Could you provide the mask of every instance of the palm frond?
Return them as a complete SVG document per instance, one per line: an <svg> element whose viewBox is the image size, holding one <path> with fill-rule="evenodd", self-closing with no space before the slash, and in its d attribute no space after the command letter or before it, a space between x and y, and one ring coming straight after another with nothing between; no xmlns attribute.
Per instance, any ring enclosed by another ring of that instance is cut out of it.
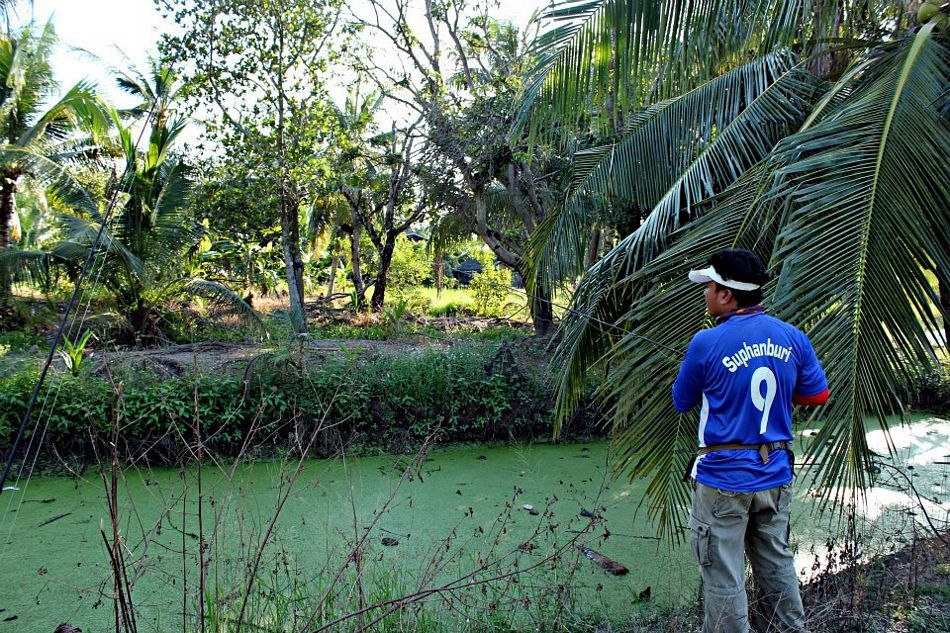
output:
<svg viewBox="0 0 950 633"><path fill-rule="evenodd" d="M931 23L912 36L894 44L859 81L848 100L781 144L775 158L781 163L773 196L789 201L791 209L775 248L773 261L782 265L775 305L777 316L805 326L827 370L833 400L820 414L820 432L808 450L816 465L813 475L819 485L841 491L865 487L871 455L865 439L864 415L873 414L883 429L906 383L906 364L934 365L931 333L942 327L932 307L940 304L922 271L949 268L950 258L942 242L950 225L950 209L939 201L950 200L950 127L933 107L950 82L950 49L933 34Z"/></svg>
<svg viewBox="0 0 950 633"><path fill-rule="evenodd" d="M73 86L54 104L45 112L40 115L34 124L23 130L15 143L22 148L28 148L45 135L61 137L71 130L79 128L87 130L96 139L104 138L111 127L111 120L108 106L105 106L99 98L93 84L81 81Z"/></svg>
<svg viewBox="0 0 950 633"><path fill-rule="evenodd" d="M36 284L42 287L48 287L52 279L52 267L56 259L51 253L40 251L33 251L9 248L0 248L0 267L11 272L15 281L19 281Z"/></svg>
<svg viewBox="0 0 950 633"><path fill-rule="evenodd" d="M68 238L55 245L51 252L58 257L81 265L86 259L90 250L93 246L101 226L99 222L73 216L62 216L61 221L68 234ZM142 260L133 253L107 229L103 233L98 249L103 255L95 256L106 258L103 266L119 264L130 276L140 278L146 273Z"/></svg>
<svg viewBox="0 0 950 633"><path fill-rule="evenodd" d="M74 178L62 163L58 162L51 157L30 149L25 149L15 146L0 146L0 164L13 162L17 164L23 172L30 174L33 178L44 185L49 193L57 198L64 204L78 211L94 216L98 214L98 204L85 187Z"/></svg>
<svg viewBox="0 0 950 633"><path fill-rule="evenodd" d="M668 248L651 259L626 257L629 244L618 245L585 275L564 326L554 365L561 367L558 388L558 422L564 421L577 403L582 385L592 368L611 368L598 393L609 406L617 470L648 479L647 510L667 534L674 535L686 493L677 480L694 445L694 422L672 411L669 392L679 361L667 348L682 349L703 322L703 305L695 286L686 281L685 273L720 248L738 246L754 250L780 272L776 282L766 287L766 302L777 316L808 332L827 371L833 400L816 415L820 433L807 448L813 482L835 498L866 485L870 458L865 435L865 415L875 415L883 429L907 382L909 363L925 367L934 364L932 333L942 326L939 302L924 273L950 266L945 244L950 209L934 201L947 200L950 169L947 122L935 107L947 85L949 51L926 27L915 35L869 52L861 72L845 74L833 100L820 102L822 111L712 200L703 201L698 217L667 237ZM909 178L908 165L924 167Z"/></svg>
<svg viewBox="0 0 950 633"><path fill-rule="evenodd" d="M531 257L549 283L562 279L573 279L581 271L591 225L591 198L651 210L630 246L644 251L629 256L648 258L663 248L664 237L695 216L695 206L702 200L726 188L753 165L762 160L783 137L798 128L808 112L818 88L817 79L799 67L791 55L781 51L724 74L679 97L655 105L632 117L630 132L615 145L595 148L578 154L571 186L566 202L549 217L530 245Z"/></svg>
<svg viewBox="0 0 950 633"><path fill-rule="evenodd" d="M263 335L267 335L266 327L260 316L243 298L223 284L208 280L193 277L184 284L184 292L201 296L209 301L214 305L231 310L246 322L254 327Z"/></svg>
<svg viewBox="0 0 950 633"><path fill-rule="evenodd" d="M701 0L697 2L626 0L568 0L554 3L540 18L546 24L527 52L535 64L526 79L522 101L511 133L518 134L529 121L533 130L560 137L575 133L575 123L585 123L602 132L615 127L627 112L689 90L720 74L780 48L799 49L804 41L809 43L851 39L864 33L870 23L882 23L884 17L899 20L903 9L888 0L835 0L818 4L804 0Z"/></svg>

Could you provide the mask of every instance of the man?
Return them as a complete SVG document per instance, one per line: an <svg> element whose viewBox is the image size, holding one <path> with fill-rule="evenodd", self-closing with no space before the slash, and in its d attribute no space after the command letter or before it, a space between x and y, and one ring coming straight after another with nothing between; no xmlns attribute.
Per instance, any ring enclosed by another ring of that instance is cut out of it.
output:
<svg viewBox="0 0 950 633"><path fill-rule="evenodd" d="M690 271L690 281L704 284L707 310L717 321L716 327L698 332L690 343L672 390L675 410L685 413L700 403L699 450L687 474L694 488L689 522L693 554L699 563L704 592L704 633L744 633L750 630L745 582L744 550L751 564L758 600L757 631L805 631L804 615L793 558L788 547L792 470L792 404L823 405L828 399L827 381L810 342L802 331L763 312L761 287L771 278L759 258L751 251L736 249L716 252L705 269Z"/></svg>

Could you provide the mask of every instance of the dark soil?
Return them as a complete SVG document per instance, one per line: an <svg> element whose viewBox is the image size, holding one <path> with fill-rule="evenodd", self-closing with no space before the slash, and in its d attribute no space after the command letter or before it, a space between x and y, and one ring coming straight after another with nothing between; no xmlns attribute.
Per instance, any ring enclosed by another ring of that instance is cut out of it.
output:
<svg viewBox="0 0 950 633"><path fill-rule="evenodd" d="M897 552L876 558L870 562L823 575L803 588L803 598L812 633L837 632L879 632L900 633L916 631L931 633L950 633L950 530L938 536L922 537Z"/></svg>

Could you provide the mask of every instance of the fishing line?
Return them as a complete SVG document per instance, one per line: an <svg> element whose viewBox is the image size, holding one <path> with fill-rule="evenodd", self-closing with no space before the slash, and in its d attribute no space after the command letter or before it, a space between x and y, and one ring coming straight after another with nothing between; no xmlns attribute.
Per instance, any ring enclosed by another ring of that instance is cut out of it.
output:
<svg viewBox="0 0 950 633"><path fill-rule="evenodd" d="M18 471L14 487L17 487L21 479L27 462L37 436L36 431L47 410L47 405L49 405L50 418L55 408L63 385L58 384L53 395L53 402L49 403L50 393L46 392L28 444L24 454L24 458ZM81 328L89 312L91 306L93 291L98 285L107 257L107 251L98 251L92 264L94 268L100 260L99 267L88 292L89 297L82 315L78 321L78 330ZM73 339L77 329L77 313L73 315L73 320L68 329L63 335L66 340ZM114 171L109 185L113 188L119 183ZM39 445L41 445L47 429L45 427L40 439ZM37 454L34 458L31 472L37 460L39 451L37 448ZM68 318L68 312L63 318ZM4 522L0 520L0 527ZM49 418L46 424L48 426Z"/></svg>
<svg viewBox="0 0 950 633"><path fill-rule="evenodd" d="M35 386L19 427L0 480L0 494L2 494L26 427L48 373L53 358L62 340L73 309L80 297L83 282L95 266L100 247L118 201L119 194L127 189L134 175L135 156L138 148L153 118L157 103L153 103L147 114L133 148L133 156L131 161L127 160L123 174L119 181L122 185L115 188L98 230L88 252L74 289L58 327L39 378ZM78 318L78 327L81 327L90 309L93 291L98 284L107 259L107 251L102 251L101 263L93 276L93 283L88 292L89 298L82 316ZM61 387L61 383L54 394L50 415L46 420L26 481L28 487L51 417L51 413L57 401ZM45 412L49 396L48 392L45 397L28 446L28 451L32 449L37 430ZM17 475L17 485L30 458L27 453ZM69 329L72 333L77 326L78 313L73 316ZM0 521L0 530L9 513L12 497L4 514ZM20 503L16 513L17 517L25 496L25 489L20 496ZM10 533L15 528L16 515L10 525ZM10 539L5 539L8 545Z"/></svg>
<svg viewBox="0 0 950 633"><path fill-rule="evenodd" d="M21 463L17 473L13 488L18 491L20 482L28 463L30 463L27 479L21 494L16 512L17 517L26 497L26 492L40 454L40 449L43 443L63 385L58 383L52 395L52 402L50 402L50 391L46 392ZM78 312L73 316L73 320L66 337L71 338L74 332L81 328L89 311L92 300L93 291L98 284L107 256L105 250L95 255L102 262L89 289L89 299L82 317L77 321ZM10 512L14 498L10 497L4 514L0 519L0 531L2 531ZM0 553L0 560L5 555L16 521L15 516L7 535L3 549ZM46 419L41 433L37 434L37 430L49 410L49 415ZM113 177L112 186L118 181ZM36 449L35 454L32 450L36 443ZM31 452L33 456L32 462L30 458Z"/></svg>

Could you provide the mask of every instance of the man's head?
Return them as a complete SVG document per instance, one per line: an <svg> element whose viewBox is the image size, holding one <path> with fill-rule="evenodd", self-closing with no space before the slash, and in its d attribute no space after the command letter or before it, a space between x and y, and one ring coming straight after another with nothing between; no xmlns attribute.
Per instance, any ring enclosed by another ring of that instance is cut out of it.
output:
<svg viewBox="0 0 950 633"><path fill-rule="evenodd" d="M712 254L706 268L690 271L689 276L690 280L697 283L705 283L707 287L705 293L707 308L710 314L717 316L733 308L757 305L762 301L762 287L771 277L756 254L746 249L725 249Z"/></svg>

